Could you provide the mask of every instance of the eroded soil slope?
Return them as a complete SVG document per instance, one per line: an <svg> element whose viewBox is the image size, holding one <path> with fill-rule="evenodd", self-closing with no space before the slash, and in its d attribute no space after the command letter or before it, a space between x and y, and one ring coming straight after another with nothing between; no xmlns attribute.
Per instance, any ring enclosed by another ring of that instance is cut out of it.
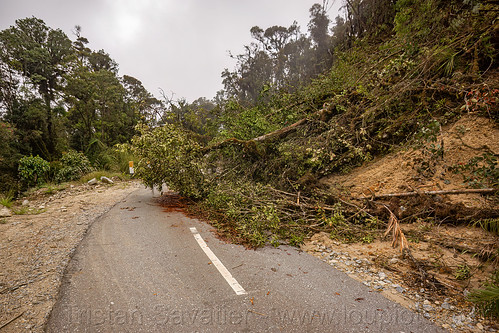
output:
<svg viewBox="0 0 499 333"><path fill-rule="evenodd" d="M497 268L499 241L497 235L470 225L482 218L495 217L499 214L499 200L497 194L486 195L472 194L402 197L376 199L375 195L419 191L450 190L492 186L482 177L474 177L472 173L456 166L469 166L472 172L483 166L483 161L473 164L473 158L485 156L499 156L499 129L493 121L472 115L467 115L452 125L443 127L433 147L444 147L439 151L431 151L430 142L425 147L400 151L376 160L345 175L338 175L321 180L335 191L348 194L346 199L361 207L378 207L385 211L384 204L397 215L401 228L407 239L411 253L429 275L435 278L433 286L421 284L420 275L398 248L392 248L391 236L383 237L384 230L380 228L372 241L354 244L343 244L331 238L325 233L316 234L303 245L303 249L336 267L347 272L375 290L432 320L451 331L474 331L493 330L498 328L496 323L482 319L465 296L473 289L480 287ZM446 208L439 212L432 211L436 206Z"/></svg>

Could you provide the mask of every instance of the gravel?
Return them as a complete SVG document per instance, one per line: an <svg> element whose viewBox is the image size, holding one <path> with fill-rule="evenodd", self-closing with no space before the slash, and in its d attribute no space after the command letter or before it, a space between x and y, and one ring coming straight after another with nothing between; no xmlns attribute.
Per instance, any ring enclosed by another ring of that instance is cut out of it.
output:
<svg viewBox="0 0 499 333"><path fill-rule="evenodd" d="M370 259L351 256L348 252L329 248L318 242L320 241L312 241L313 249L307 251L323 260L338 269L348 274L353 278L360 281L365 285L374 291L379 292L388 298L399 303L409 309L419 313L426 318L438 324L443 328L453 332L481 332L486 331L495 332L496 330L488 325L486 321L476 315L474 308L465 307L461 307L451 298L439 299L423 288L414 288L404 283L402 278L377 266ZM394 264L400 263L401 259L392 258L387 263ZM352 266L356 268L354 272Z"/></svg>
<svg viewBox="0 0 499 333"><path fill-rule="evenodd" d="M7 218L6 224L0 224L0 268L0 326L8 323L1 332L43 332L44 326L56 299L63 274L75 249L94 220L106 212L114 205L123 199L141 184L135 182L102 186L76 185L49 196L40 191L33 196L20 202L32 212L37 212L37 215L16 215Z"/></svg>

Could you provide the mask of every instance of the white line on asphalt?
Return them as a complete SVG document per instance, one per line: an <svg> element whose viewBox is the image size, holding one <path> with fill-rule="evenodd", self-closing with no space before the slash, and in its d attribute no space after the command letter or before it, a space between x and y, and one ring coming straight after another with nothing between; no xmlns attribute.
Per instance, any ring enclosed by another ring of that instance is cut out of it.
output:
<svg viewBox="0 0 499 333"><path fill-rule="evenodd" d="M229 284L237 295L243 295L247 293L237 281L233 277L223 264L216 256L207 245L195 227L191 227L190 230L193 234L194 237L202 249L214 265Z"/></svg>

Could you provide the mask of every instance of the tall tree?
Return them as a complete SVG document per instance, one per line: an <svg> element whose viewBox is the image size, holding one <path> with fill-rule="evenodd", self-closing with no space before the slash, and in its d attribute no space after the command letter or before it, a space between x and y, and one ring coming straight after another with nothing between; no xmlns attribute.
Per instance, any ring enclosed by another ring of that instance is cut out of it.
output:
<svg viewBox="0 0 499 333"><path fill-rule="evenodd" d="M256 25L250 31L255 41L245 47L245 52L232 57L237 60L236 69L232 72L226 69L222 74L225 91L229 96L238 98L240 102L257 103L261 97L261 93L270 89L274 91L287 90L299 85L306 75L305 60L309 54L310 44L305 36L301 33L299 27L295 21L290 27L273 26L264 30Z"/></svg>
<svg viewBox="0 0 499 333"><path fill-rule="evenodd" d="M16 25L0 32L0 41L2 52L2 57L16 73L19 76L35 87L44 104L44 123L46 127L41 129L43 142L45 147L44 156L50 159L57 155L56 145L59 134L56 130L57 126L57 93L60 89L64 73L68 70L66 66L74 52L71 41L60 29L54 30L48 27L42 20L33 17L15 21Z"/></svg>
<svg viewBox="0 0 499 333"><path fill-rule="evenodd" d="M332 64L332 38L329 34L329 27L330 21L328 17L326 7L329 2L325 0L322 5L314 4L310 10L310 21L308 25L309 35L301 33L300 28L295 21L290 27L272 26L264 30L256 25L249 31L255 41L244 47L244 53L232 57L237 60L236 67L233 71L225 69L222 75L226 98L235 98L243 104L254 104L269 99L264 97L275 92L291 92L310 81L310 79L328 70Z"/></svg>
<svg viewBox="0 0 499 333"><path fill-rule="evenodd" d="M315 60L314 62L315 74L319 74L331 67L332 63L331 36L328 34L330 21L327 15L325 6L327 5L327 1L324 1L322 5L318 4L314 4L309 10L311 19L308 25L310 35L314 45L315 51Z"/></svg>
<svg viewBox="0 0 499 333"><path fill-rule="evenodd" d="M69 106L68 118L71 130L72 144L77 150L92 151L97 146L108 146L125 141L133 135L133 127L136 123L132 108L126 106L126 91L115 74L107 70L89 71L82 67L67 77L67 85L65 91L66 101Z"/></svg>
<svg viewBox="0 0 499 333"><path fill-rule="evenodd" d="M140 80L128 75L124 75L121 81L126 91L126 101L128 106L133 109L135 123L139 122L143 122L150 126L156 126L165 111L165 107L162 101L156 98L145 88Z"/></svg>

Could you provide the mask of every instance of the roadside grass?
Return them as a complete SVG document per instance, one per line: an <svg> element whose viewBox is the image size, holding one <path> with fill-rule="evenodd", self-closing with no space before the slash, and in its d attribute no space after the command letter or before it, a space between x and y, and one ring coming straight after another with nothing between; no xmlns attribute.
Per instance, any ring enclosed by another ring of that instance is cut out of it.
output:
<svg viewBox="0 0 499 333"><path fill-rule="evenodd" d="M65 189L66 189L68 184L67 183L64 183L60 184L48 184L45 186L40 189L42 189L44 194L49 195L56 193Z"/></svg>
<svg viewBox="0 0 499 333"><path fill-rule="evenodd" d="M51 182L49 183L45 183L38 185L38 186L27 189L23 194L24 197L29 197L35 195L51 195L63 190L67 188L69 183L55 183Z"/></svg>
<svg viewBox="0 0 499 333"><path fill-rule="evenodd" d="M13 201L14 197L11 193L7 193L7 194L0 196L0 205L2 205L7 208L11 208L13 204Z"/></svg>
<svg viewBox="0 0 499 333"><path fill-rule="evenodd" d="M21 207L17 208L13 208L11 212L15 215L37 215L47 211L46 210L46 209L33 208L29 207Z"/></svg>

